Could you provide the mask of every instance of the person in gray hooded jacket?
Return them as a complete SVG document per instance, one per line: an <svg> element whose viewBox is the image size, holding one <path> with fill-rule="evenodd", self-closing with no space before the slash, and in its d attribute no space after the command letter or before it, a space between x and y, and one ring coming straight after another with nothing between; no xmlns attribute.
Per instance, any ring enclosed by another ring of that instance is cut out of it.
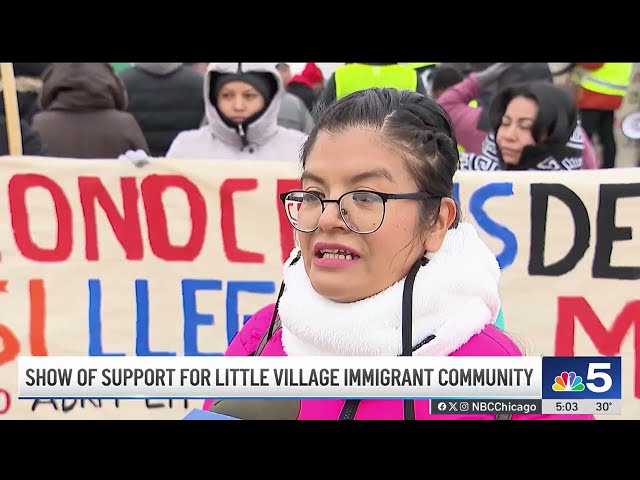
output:
<svg viewBox="0 0 640 480"><path fill-rule="evenodd" d="M204 112L204 101L202 95L203 76L192 68L181 63L137 63L119 73L128 92L129 101L128 110L137 120L147 141L152 157L164 157L174 139L181 131L198 128Z"/></svg>
<svg viewBox="0 0 640 480"><path fill-rule="evenodd" d="M297 96L285 91L281 101L281 105L278 117L278 124L287 128L297 130L309 134L314 126L315 122L309 111L302 100ZM204 115L200 126L208 124L208 120L206 115Z"/></svg>
<svg viewBox="0 0 640 480"><path fill-rule="evenodd" d="M278 117L284 92L284 87L280 76L275 68L262 64L240 63L211 63L208 68L204 83L205 113L209 122L198 129L181 132L175 139L166 156L173 158L203 158L223 160L243 160L298 161L300 149L307 137L305 133L278 125Z"/></svg>

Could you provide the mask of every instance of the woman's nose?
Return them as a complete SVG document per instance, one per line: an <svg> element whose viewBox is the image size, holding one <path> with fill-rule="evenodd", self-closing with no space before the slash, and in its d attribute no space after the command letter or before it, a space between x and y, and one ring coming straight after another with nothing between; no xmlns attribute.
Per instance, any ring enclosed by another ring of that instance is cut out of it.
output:
<svg viewBox="0 0 640 480"><path fill-rule="evenodd" d="M234 108L236 111L240 111L244 110L245 106L245 104L244 100L240 97L236 97L233 104Z"/></svg>
<svg viewBox="0 0 640 480"><path fill-rule="evenodd" d="M331 202L333 203L326 203L323 211L320 216L318 225L319 229L324 230L329 230L335 228L347 228L340 214L340 210L338 204Z"/></svg>
<svg viewBox="0 0 640 480"><path fill-rule="evenodd" d="M512 139L512 140L517 138L517 126L513 124L507 127L506 126L505 136L510 139Z"/></svg>

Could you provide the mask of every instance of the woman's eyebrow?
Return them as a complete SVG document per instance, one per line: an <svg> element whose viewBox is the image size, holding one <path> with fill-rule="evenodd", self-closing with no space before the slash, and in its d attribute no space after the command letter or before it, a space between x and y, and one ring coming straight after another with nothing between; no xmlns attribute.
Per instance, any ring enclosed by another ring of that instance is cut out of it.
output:
<svg viewBox="0 0 640 480"><path fill-rule="evenodd" d="M302 182L303 181L309 181L314 183L318 183L323 185L326 186L326 182L320 177L314 174L307 171L304 171L301 177Z"/></svg>
<svg viewBox="0 0 640 480"><path fill-rule="evenodd" d="M389 171L383 168L379 168L372 170L363 172L355 175L350 179L351 183L358 183L366 180L378 178L383 178L389 181L389 182L396 183L393 177Z"/></svg>
<svg viewBox="0 0 640 480"><path fill-rule="evenodd" d="M372 179L383 178L393 183L396 183L390 172L387 169L381 168L371 170L359 173L351 177L348 181L353 184ZM308 181L326 186L326 182L322 178L315 174L308 171L304 171L301 177L301 181Z"/></svg>

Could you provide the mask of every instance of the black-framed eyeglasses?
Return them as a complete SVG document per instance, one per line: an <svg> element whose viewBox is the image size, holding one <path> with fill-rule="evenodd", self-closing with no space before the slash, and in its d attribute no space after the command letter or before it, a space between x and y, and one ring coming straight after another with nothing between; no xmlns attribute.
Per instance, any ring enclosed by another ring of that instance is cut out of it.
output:
<svg viewBox="0 0 640 480"><path fill-rule="evenodd" d="M393 194L364 190L357 190L344 193L337 200L323 199L318 193L298 190L280 194L287 216L293 228L301 232L308 233L313 232L318 228L321 216L327 203L337 203L341 218L349 229L355 233L362 234L370 234L378 230L384 221L386 201L396 199L426 200L443 198L423 192L400 194Z"/></svg>

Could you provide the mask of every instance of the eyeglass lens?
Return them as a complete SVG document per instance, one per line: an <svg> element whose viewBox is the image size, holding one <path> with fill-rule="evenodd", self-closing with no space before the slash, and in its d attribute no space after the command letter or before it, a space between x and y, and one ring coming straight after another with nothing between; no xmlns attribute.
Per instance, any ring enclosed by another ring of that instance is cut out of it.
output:
<svg viewBox="0 0 640 480"><path fill-rule="evenodd" d="M350 193L342 197L339 208L341 216L348 228L357 233L369 233L378 229L383 221L384 213L384 201L379 195L373 192L365 192L361 191ZM293 227L300 231L311 232L317 228L323 211L321 199L315 194L303 192L292 192L285 199L285 209L288 217Z"/></svg>

